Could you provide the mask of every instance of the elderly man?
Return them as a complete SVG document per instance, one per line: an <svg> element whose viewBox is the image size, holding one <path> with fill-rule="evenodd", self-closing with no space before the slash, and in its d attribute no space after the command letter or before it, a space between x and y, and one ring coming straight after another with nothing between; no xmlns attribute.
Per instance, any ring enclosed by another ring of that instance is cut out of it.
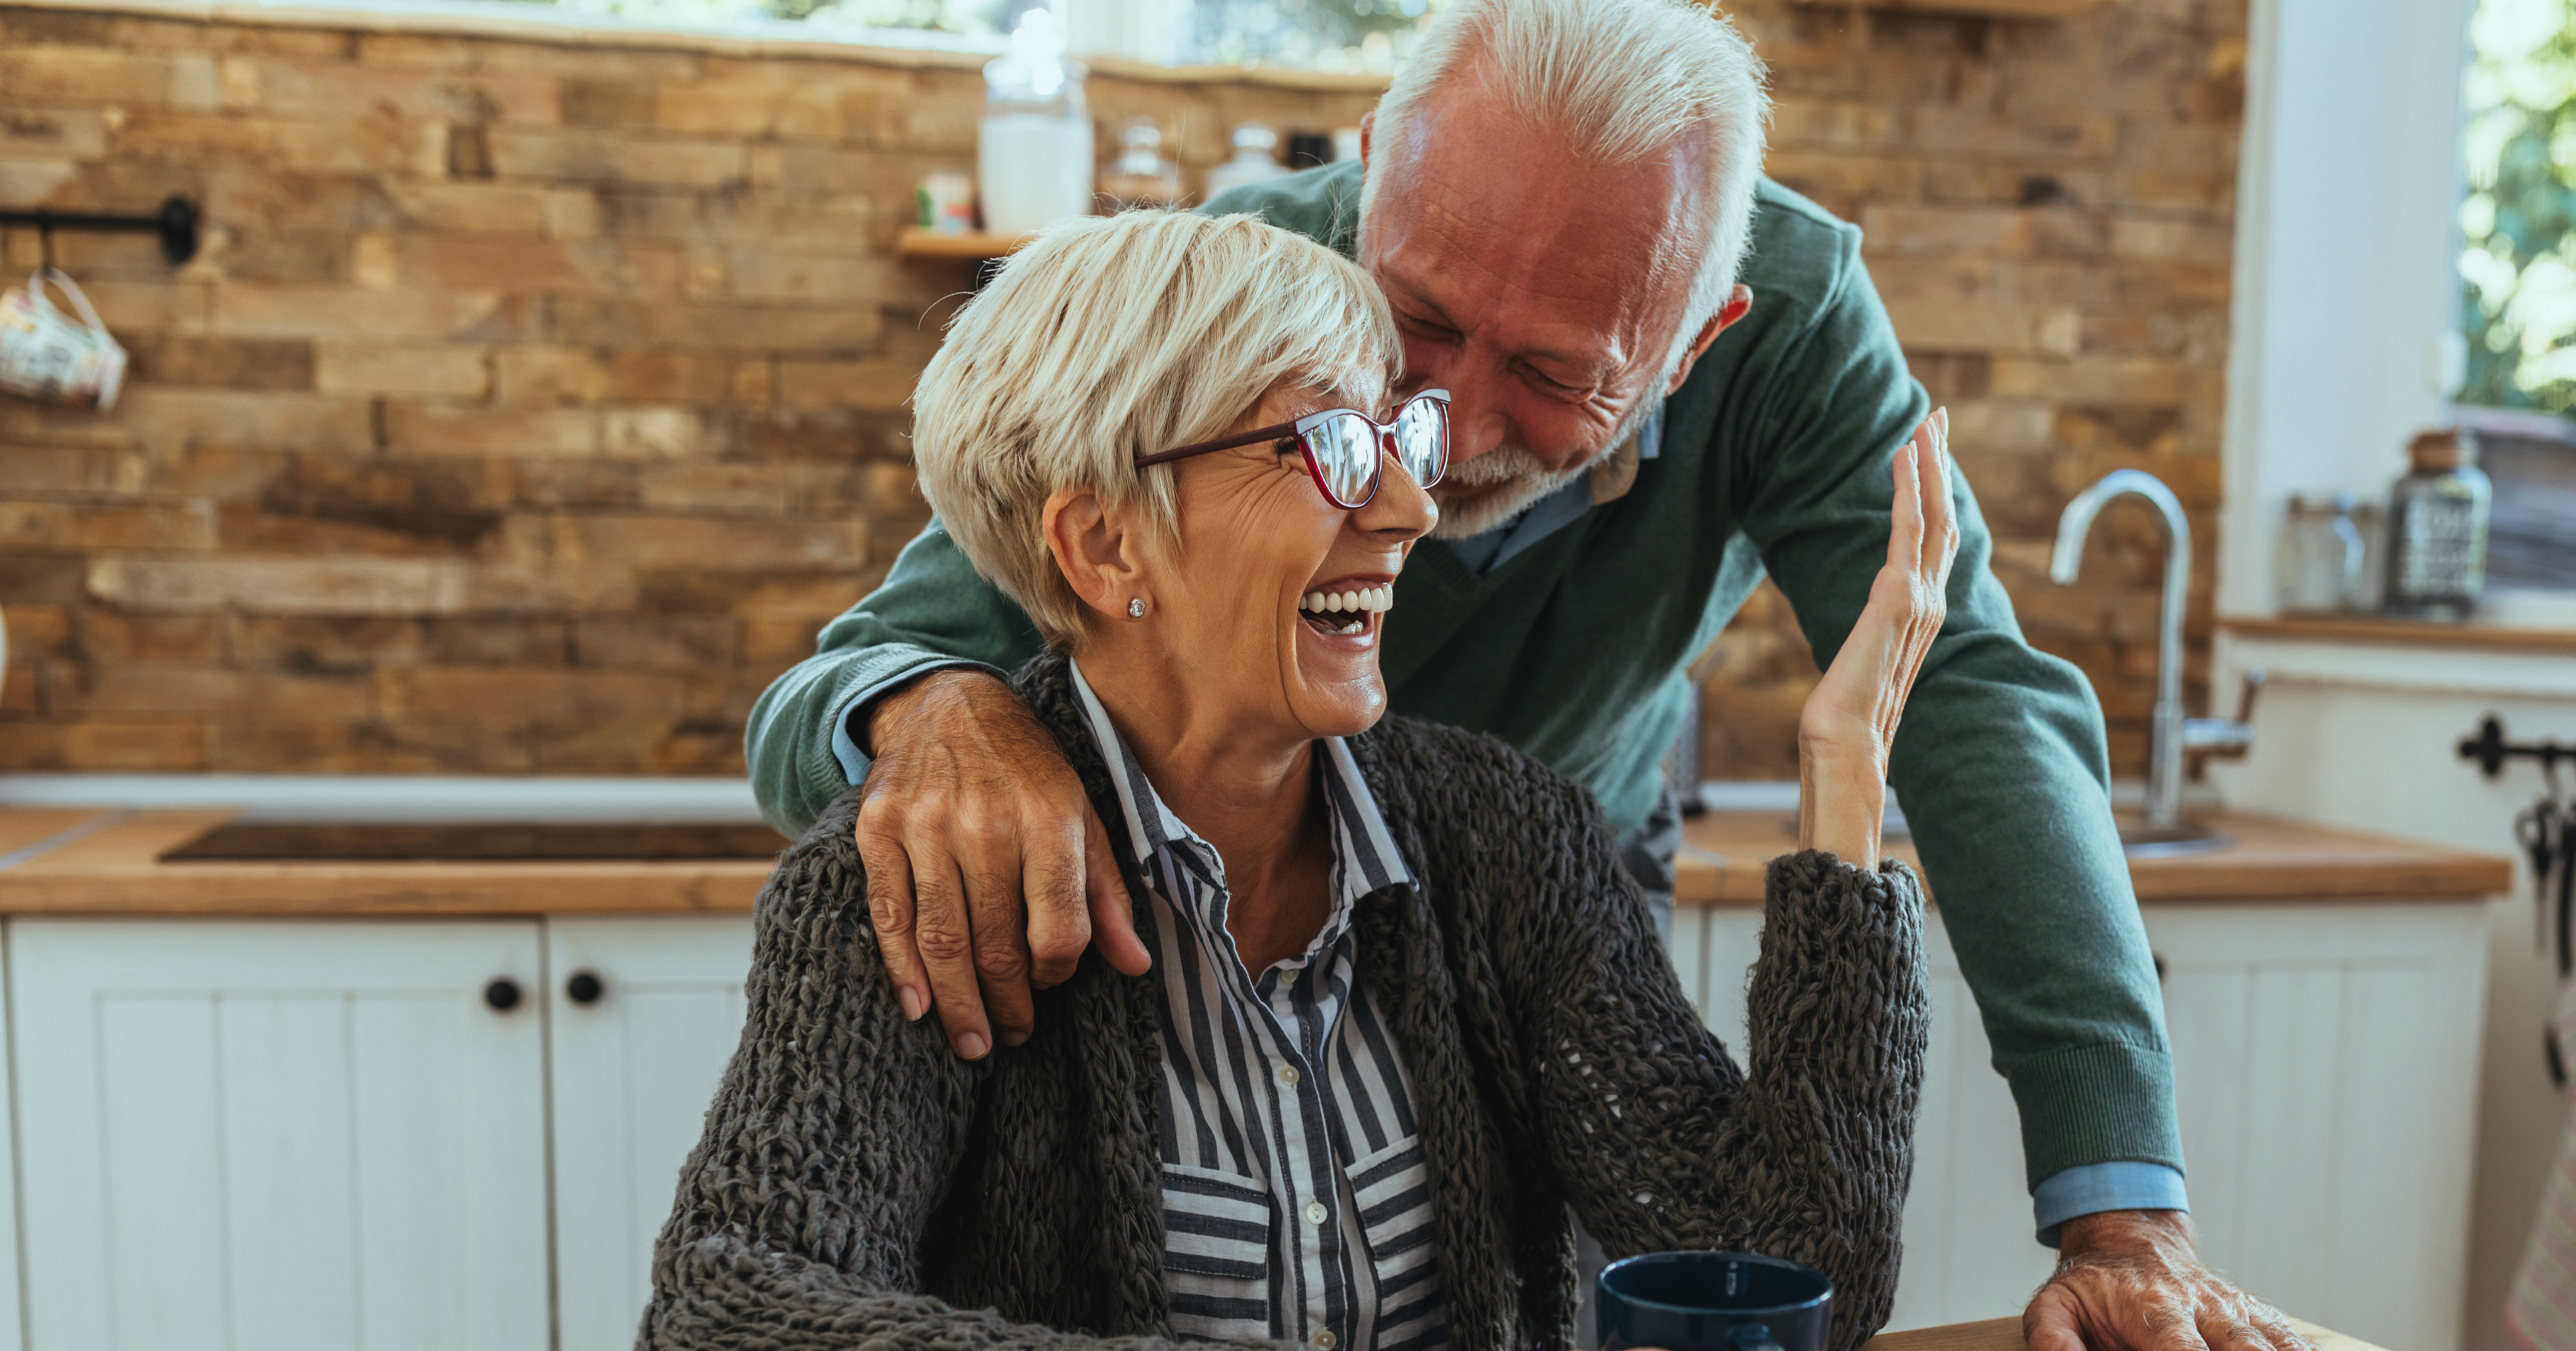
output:
<svg viewBox="0 0 2576 1351"><path fill-rule="evenodd" d="M1693 696L1682 672L1768 570L1792 601L1820 663L1829 663L1860 611L1888 541L1890 458L1928 411L1859 257L1859 231L1760 176L1765 102L1758 59L1729 25L1683 0L1451 0L1369 122L1362 165L1335 165L1220 197L1209 210L1253 212L1356 256L1391 300L1406 346L1405 388L1446 387L1454 401L1453 454L1434 542L1417 551L1384 629L1384 671L1397 711L1497 734L1590 787L1630 844L1630 866L1668 905L1677 824L1657 767ZM2060 1245L2060 1267L2025 1315L2033 1350L2300 1347L2276 1313L2201 1267L2192 1249L2158 989L2109 809L2102 717L2080 673L2027 647L1987 562L1991 542L1966 484L1953 485L1962 539L1947 612L1892 750L1892 769L1949 932L2018 1105L2040 1240ZM1146 964L1102 829L1053 743L998 677L1038 651L1037 632L935 523L905 550L883 588L825 629L817 652L764 694L748 734L755 782L773 821L796 834L851 784L866 783L857 829L881 945L910 1017L936 1008L959 1054L973 1058L1031 1028L1030 985L1060 982L1089 945L1131 974Z"/></svg>

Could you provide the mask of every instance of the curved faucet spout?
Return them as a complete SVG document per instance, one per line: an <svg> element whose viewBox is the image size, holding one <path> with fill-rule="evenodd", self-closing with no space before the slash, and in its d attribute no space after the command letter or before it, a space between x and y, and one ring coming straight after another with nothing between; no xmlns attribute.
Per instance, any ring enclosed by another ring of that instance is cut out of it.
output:
<svg viewBox="0 0 2576 1351"><path fill-rule="evenodd" d="M2155 507L2161 518L2167 545L2160 609L2157 694L2151 737L2147 816L2152 825L2169 825L2178 821L2182 766L2182 637L2190 588L2192 543L2188 521L2176 496L2162 481L2144 471L2119 468L2079 493L2063 510L2048 574L2057 585L2071 585L2077 580L2085 541L2100 510L2115 498L2134 494Z"/></svg>
<svg viewBox="0 0 2576 1351"><path fill-rule="evenodd" d="M2097 514L2112 500L2123 495L2137 495L2158 509L2169 550L2168 576L2172 574L2171 560L2178 556L2184 564L2181 574L2187 585L2190 532L2187 516L2170 488L2151 474L2135 469L2114 470L2075 496L2063 510L2049 568L2050 580L2059 585L2072 585L2078 578L2083 548Z"/></svg>

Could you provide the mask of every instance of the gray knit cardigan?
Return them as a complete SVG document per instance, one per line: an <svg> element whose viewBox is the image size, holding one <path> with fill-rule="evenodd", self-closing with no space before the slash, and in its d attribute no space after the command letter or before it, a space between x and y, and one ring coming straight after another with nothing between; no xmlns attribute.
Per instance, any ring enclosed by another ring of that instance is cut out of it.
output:
<svg viewBox="0 0 2576 1351"><path fill-rule="evenodd" d="M1575 1305L1569 1206L1611 1254L1711 1246L1780 1255L1820 1268L1836 1283L1833 1348L1850 1351L1885 1322L1897 1274L1901 1215L1929 1021L1917 882L1900 863L1865 872L1813 851L1773 863L1748 1001L1751 1072L1741 1071L1691 1008L1591 795L1494 739L1392 718L1349 744L1420 887L1375 893L1356 915L1359 971L1384 1000L1416 1097L1456 1351L1540 1351L1568 1346ZM1140 1350L1170 1336L1157 1141L1160 973L1125 978L1090 954L1069 983L1038 995L1036 1035L974 1063L954 1057L935 1018L907 1023L877 954L852 836L856 795L846 795L788 852L758 900L746 1024L659 1239L639 1346L670 1351ZM1058 656L1022 670L1015 686L1061 745L1105 820L1120 820L1114 791ZM1132 893L1143 888L1122 831L1111 830Z"/></svg>

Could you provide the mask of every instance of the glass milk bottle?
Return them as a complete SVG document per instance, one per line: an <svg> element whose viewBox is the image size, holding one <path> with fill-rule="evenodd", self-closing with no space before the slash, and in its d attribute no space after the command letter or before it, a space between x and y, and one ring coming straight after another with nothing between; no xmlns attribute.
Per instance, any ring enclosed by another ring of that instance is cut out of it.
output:
<svg viewBox="0 0 2576 1351"><path fill-rule="evenodd" d="M1090 215L1094 159L1091 127L1083 85L1084 67L1064 58L1065 38L1051 10L1040 8L1025 12L1010 39L1011 53L986 64L987 104L978 132L978 189L986 232L1017 237L1063 217Z"/></svg>

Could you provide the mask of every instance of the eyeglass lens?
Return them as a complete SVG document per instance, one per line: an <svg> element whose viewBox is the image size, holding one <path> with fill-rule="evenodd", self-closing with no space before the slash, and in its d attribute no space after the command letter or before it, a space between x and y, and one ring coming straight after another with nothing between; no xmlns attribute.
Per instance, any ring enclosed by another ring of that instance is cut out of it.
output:
<svg viewBox="0 0 2576 1351"><path fill-rule="evenodd" d="M1309 428L1306 441L1329 491L1340 506L1354 506L1369 499L1376 487L1381 454L1380 427L1357 413L1339 413ZM1396 457L1418 484L1427 487L1439 481L1446 466L1445 408L1435 399L1415 399L1400 410L1391 434Z"/></svg>
<svg viewBox="0 0 2576 1351"><path fill-rule="evenodd" d="M1446 404L1432 398L1414 398L1400 410L1394 428L1394 440L1399 460L1420 486L1427 487L1437 483L1445 473L1447 455Z"/></svg>

